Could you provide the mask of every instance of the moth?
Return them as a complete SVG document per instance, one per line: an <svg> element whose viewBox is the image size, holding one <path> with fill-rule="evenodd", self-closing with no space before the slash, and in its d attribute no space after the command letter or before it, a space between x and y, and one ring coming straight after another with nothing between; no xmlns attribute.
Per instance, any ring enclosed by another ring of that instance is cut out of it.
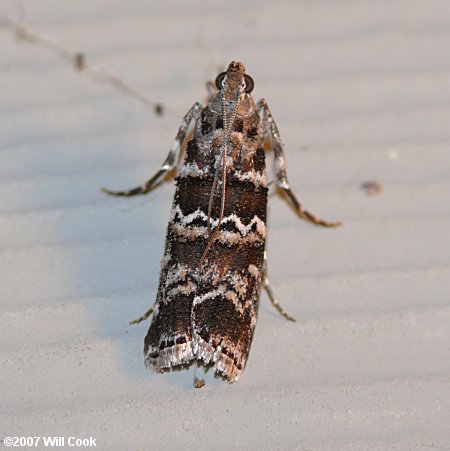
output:
<svg viewBox="0 0 450 451"><path fill-rule="evenodd" d="M266 101L262 99L255 103L252 94L254 83L241 62L234 61L215 80L217 91L206 106L196 102L184 116L173 146L159 171L141 186L125 191L103 190L108 194L116 196L130 196L146 194L162 181L169 172L177 168L176 187L167 233L156 300L152 308L134 323L140 322L153 314L144 345L145 363L160 372L191 364L196 360L208 367L213 367L215 374L231 382L237 381L243 372L248 358L256 323L261 286L265 289L271 302L281 315L290 320L295 320L284 311L276 299L269 283L265 248L268 183L265 164L264 140L270 138L274 154L276 183L301 218L320 226L333 227L341 223L326 221L308 212L292 192L288 181L283 147L278 129ZM180 152L192 123L195 124L192 136L186 147L184 161L180 164Z"/></svg>

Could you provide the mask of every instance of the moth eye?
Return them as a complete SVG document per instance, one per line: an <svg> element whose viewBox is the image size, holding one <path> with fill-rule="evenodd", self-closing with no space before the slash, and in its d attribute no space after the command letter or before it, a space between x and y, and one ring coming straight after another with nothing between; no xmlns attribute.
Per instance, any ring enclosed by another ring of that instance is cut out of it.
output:
<svg viewBox="0 0 450 451"><path fill-rule="evenodd" d="M245 93L249 93L253 91L254 87L254 80L249 75L245 74L244 75L244 83L245 81L244 87L244 91Z"/></svg>
<svg viewBox="0 0 450 451"><path fill-rule="evenodd" d="M222 72L217 76L215 80L215 84L218 90L222 89L224 85L225 75L226 77L226 72Z"/></svg>

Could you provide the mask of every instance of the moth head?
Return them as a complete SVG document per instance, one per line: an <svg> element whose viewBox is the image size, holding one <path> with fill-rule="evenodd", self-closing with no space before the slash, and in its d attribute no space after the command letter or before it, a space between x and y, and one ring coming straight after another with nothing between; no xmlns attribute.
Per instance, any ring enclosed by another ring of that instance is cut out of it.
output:
<svg viewBox="0 0 450 451"><path fill-rule="evenodd" d="M236 61L232 61L229 65L227 71L219 74L216 78L215 83L218 90L224 90L233 92L238 90L242 92L249 93L253 91L254 85L254 81L249 75L245 74L245 66L240 62Z"/></svg>

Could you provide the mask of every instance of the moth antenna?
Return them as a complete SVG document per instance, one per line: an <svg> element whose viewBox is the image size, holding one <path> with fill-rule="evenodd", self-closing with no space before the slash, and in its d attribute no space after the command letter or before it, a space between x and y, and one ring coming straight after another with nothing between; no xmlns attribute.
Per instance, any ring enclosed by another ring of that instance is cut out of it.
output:
<svg viewBox="0 0 450 451"><path fill-rule="evenodd" d="M200 271L202 271L203 265L210 249L213 244L217 234L219 231L223 221L225 205L226 195L227 165L226 166L227 159L228 143L231 132L231 129L234 123L241 100L242 96L242 86L241 88L239 97L233 110L229 125L226 110L226 101L224 93L222 93L222 113L224 136L224 145L222 163L222 182L221 205L219 220L211 236L210 237L211 225L211 217L214 192L216 185L219 168L216 172L210 198L208 212L208 232L209 240L200 260ZM217 259L217 254L215 251L216 257Z"/></svg>
<svg viewBox="0 0 450 451"><path fill-rule="evenodd" d="M211 219L213 203L216 189L218 180L218 176L219 172L220 171L216 170L212 187L210 194L208 209L207 225L207 229L208 237L210 236L211 230Z"/></svg>

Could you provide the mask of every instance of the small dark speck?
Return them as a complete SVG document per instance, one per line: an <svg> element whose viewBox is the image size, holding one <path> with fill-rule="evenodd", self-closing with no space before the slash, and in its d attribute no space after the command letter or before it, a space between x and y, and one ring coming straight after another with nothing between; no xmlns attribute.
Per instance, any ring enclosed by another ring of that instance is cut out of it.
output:
<svg viewBox="0 0 450 451"><path fill-rule="evenodd" d="M376 196L380 194L382 190L382 186L378 181L372 180L371 180L363 182L360 186L361 188L368 196Z"/></svg>
<svg viewBox="0 0 450 451"><path fill-rule="evenodd" d="M163 105L158 103L158 104L155 105L154 110L155 114L158 116L162 116L164 112L164 108Z"/></svg>
<svg viewBox="0 0 450 451"><path fill-rule="evenodd" d="M82 53L79 52L74 55L74 65L75 69L80 71L86 68L86 56Z"/></svg>
<svg viewBox="0 0 450 451"><path fill-rule="evenodd" d="M205 381L204 379L200 379L196 377L194 379L194 388L198 388L197 389L201 388L205 385Z"/></svg>

